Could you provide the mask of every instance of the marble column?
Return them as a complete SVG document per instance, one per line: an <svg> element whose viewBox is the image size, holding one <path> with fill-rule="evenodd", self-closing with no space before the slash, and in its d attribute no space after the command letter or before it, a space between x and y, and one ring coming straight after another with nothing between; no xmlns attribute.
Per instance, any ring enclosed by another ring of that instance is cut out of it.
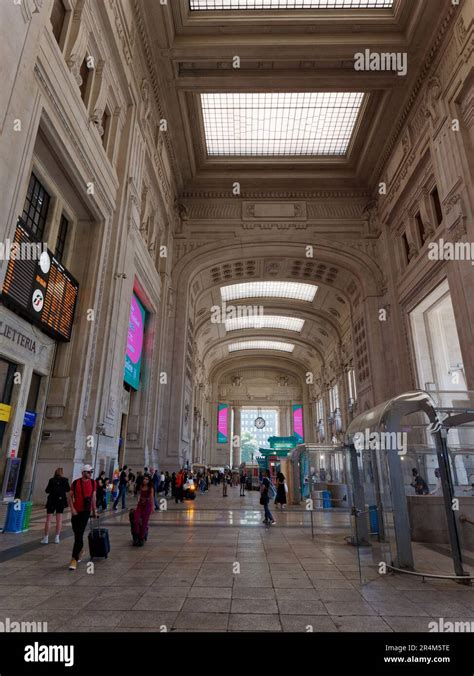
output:
<svg viewBox="0 0 474 676"><path fill-rule="evenodd" d="M241 409L237 406L233 406L233 427L232 450L232 467L239 467L241 460Z"/></svg>

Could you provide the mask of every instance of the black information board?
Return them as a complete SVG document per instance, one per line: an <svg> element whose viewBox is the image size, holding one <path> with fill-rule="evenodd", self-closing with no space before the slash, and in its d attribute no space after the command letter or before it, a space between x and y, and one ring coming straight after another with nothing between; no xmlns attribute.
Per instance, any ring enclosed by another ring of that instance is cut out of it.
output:
<svg viewBox="0 0 474 676"><path fill-rule="evenodd" d="M43 246L20 219L17 225L1 296L4 304L33 323L37 325L47 334L56 340L70 341L79 285L75 279L54 256L50 250Z"/></svg>

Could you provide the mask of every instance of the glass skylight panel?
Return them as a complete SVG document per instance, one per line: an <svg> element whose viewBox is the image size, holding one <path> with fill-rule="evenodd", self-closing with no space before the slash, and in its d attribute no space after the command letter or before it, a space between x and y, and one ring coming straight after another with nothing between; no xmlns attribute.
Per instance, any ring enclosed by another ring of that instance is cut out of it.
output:
<svg viewBox="0 0 474 676"><path fill-rule="evenodd" d="M301 332L304 324L304 320L299 318L293 317L273 315L254 315L252 316L234 317L226 320L225 325L226 331L249 329L258 329L262 328L269 329L278 329L296 332Z"/></svg>
<svg viewBox="0 0 474 676"><path fill-rule="evenodd" d="M233 352L243 350L274 350L292 353L295 346L294 344L276 341L254 340L256 341L245 341L228 344L229 352Z"/></svg>
<svg viewBox="0 0 474 676"><path fill-rule="evenodd" d="M215 11L230 10L281 10L288 9L292 10L297 9L376 9L391 8L393 5L393 0L190 0L190 6L191 10L211 10Z"/></svg>
<svg viewBox="0 0 474 676"><path fill-rule="evenodd" d="M259 92L255 93L201 93L201 101L207 151L209 157L226 156L342 156L346 154L363 99L363 93L351 92Z"/></svg>
<svg viewBox="0 0 474 676"><path fill-rule="evenodd" d="M256 282L247 282L221 287L221 296L223 301L229 301L248 298L281 298L297 300L309 302L313 302L318 286L311 284L296 282L274 281L258 281Z"/></svg>

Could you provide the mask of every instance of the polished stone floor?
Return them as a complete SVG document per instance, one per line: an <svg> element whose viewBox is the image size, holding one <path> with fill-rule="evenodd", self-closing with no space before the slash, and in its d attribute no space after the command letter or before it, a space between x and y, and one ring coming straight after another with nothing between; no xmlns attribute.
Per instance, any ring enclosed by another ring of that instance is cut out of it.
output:
<svg viewBox="0 0 474 676"><path fill-rule="evenodd" d="M109 559L96 561L92 571L88 571L87 556L74 573L67 570L72 546L72 535L67 518L61 544L40 545L44 511L35 508L29 532L21 534L0 534L0 620L47 622L49 631L299 631L331 632L338 631L428 631L428 623L438 618L474 622L474 589L443 580L423 581L403 575L379 575L370 547L358 550L347 542L350 531L347 513L314 512L312 539L310 515L299 508L289 508L287 512L274 512L278 525L264 527L256 491L240 499L239 488L230 488L226 499L219 488L212 487L210 492L182 505L169 501L167 510L152 515L148 543L142 548L132 548L127 511L105 513L101 523L109 529L112 549ZM425 565L443 565L449 573L450 560L442 554L417 546L415 557Z"/></svg>

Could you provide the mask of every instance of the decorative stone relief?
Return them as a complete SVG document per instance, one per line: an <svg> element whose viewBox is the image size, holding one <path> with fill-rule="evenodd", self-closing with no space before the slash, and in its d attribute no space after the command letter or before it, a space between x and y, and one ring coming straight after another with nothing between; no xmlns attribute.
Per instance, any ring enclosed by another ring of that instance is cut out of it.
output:
<svg viewBox="0 0 474 676"><path fill-rule="evenodd" d="M435 76L429 79L425 94L425 99L426 113L431 119L434 125L441 115L440 104L439 103L442 91L441 83L438 77Z"/></svg>
<svg viewBox="0 0 474 676"><path fill-rule="evenodd" d="M243 220L264 219L269 219L273 220L278 219L285 220L291 218L297 220L306 220L306 202L276 202L243 202L242 209L242 216Z"/></svg>
<svg viewBox="0 0 474 676"><path fill-rule="evenodd" d="M141 85L141 90L140 90L142 98L143 106L143 119L148 121L150 114L151 107L150 92L150 85L147 79L144 78Z"/></svg>
<svg viewBox="0 0 474 676"><path fill-rule="evenodd" d="M462 198L459 193L453 193L444 201L446 224L448 230L454 230L455 232L456 241L460 239L467 234L465 219L465 210Z"/></svg>

